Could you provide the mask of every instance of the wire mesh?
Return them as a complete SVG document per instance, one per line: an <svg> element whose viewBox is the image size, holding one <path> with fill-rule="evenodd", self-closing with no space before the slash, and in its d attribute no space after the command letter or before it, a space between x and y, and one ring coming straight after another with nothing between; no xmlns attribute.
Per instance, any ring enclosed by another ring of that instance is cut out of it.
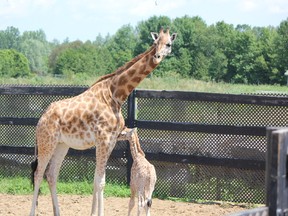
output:
<svg viewBox="0 0 288 216"><path fill-rule="evenodd" d="M181 197L194 200L218 200L236 202L240 202L263 203L265 196L265 170L231 168L224 166L219 166L162 162L153 161L156 168L158 179L156 189L156 193L164 196ZM286 117L288 108L284 106L266 106L254 104L228 103L204 101L190 101L174 99L169 99L137 98L137 120L151 121L151 124L156 121L163 122L186 122L207 125L250 126L287 126L288 121ZM139 129L138 133L141 140L141 145L145 152L172 154L203 156L209 158L223 158L265 161L266 147L266 136L261 136L226 134L208 133L146 129Z"/></svg>
<svg viewBox="0 0 288 216"><path fill-rule="evenodd" d="M287 113L288 108L284 106L266 106L254 104L245 104L202 101L189 101L173 99L145 98L137 98L137 107L138 111L137 116L137 120L156 121L181 122L199 123L204 124L223 125L246 126L272 126L287 125L288 120L285 116Z"/></svg>
<svg viewBox="0 0 288 216"><path fill-rule="evenodd" d="M155 165L158 180L156 185L155 192L159 197L178 197L193 200L218 200L238 202L264 203L264 170L232 168L224 166L216 166L204 164L196 164L168 162L152 160L150 162ZM201 101L193 101L173 99L137 98L136 119L154 122L179 122L194 123L206 125L260 126L287 126L288 121L287 116L288 106L266 106L254 104L228 103ZM161 154L202 156L207 158L255 160L264 161L266 149L266 138L262 136L227 134L196 132L162 130L138 128L138 133L143 150L148 153ZM30 177L30 163L34 158L34 154L22 154L20 147L35 148L35 125L18 125L5 123L0 125L0 147L19 147L19 152L14 153L0 152L0 176L21 176ZM12 117L23 118L39 118L49 105L54 101L64 99L68 96L4 94L0 96L0 118ZM95 169L95 157L84 152L74 155L67 155L61 169L59 179L65 181L69 180L76 181L88 180L93 181ZM121 156L110 157L106 170L106 182L127 183L127 153L127 142L118 142L115 147L115 151L122 151ZM128 119L127 102L122 107L123 118Z"/></svg>
<svg viewBox="0 0 288 216"><path fill-rule="evenodd" d="M196 165L164 162L150 161L155 166L157 175L157 181L155 189L156 194L162 197L180 197L189 200L216 200L245 203L263 203L265 196L264 183L265 185L264 174L265 170L250 170L230 168L218 166Z"/></svg>

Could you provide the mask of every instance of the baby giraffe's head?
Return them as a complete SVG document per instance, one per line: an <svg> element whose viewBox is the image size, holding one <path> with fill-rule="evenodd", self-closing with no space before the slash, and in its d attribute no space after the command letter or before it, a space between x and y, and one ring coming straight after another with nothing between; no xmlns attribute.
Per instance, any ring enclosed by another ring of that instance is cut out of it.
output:
<svg viewBox="0 0 288 216"><path fill-rule="evenodd" d="M137 132L137 128L128 128L126 127L119 135L117 140L132 140L133 138L134 136L135 138L134 134L135 136Z"/></svg>

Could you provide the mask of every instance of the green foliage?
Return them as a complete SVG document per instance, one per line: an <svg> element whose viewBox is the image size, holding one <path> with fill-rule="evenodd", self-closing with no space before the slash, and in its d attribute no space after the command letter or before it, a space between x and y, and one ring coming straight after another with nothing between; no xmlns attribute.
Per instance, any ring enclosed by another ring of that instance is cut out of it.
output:
<svg viewBox="0 0 288 216"><path fill-rule="evenodd" d="M241 25L233 26L222 21L209 26L200 16L191 17L186 15L173 20L166 16L153 16L146 20L139 22L134 28L130 24L122 26L114 35L103 37L100 33L96 36L95 41L78 41L70 42L67 38L62 44L58 41L48 42L43 30L23 32L22 36L16 27L9 27L5 30L0 30L0 50L13 49L25 55L29 62L30 70L37 75L46 75L51 74L64 76L70 79L78 78L82 80L92 76L99 76L110 73L130 60L135 56L145 51L152 43L150 32L159 31L160 27L170 27L172 32L178 32L176 41L173 45L172 52L156 69L153 74L157 76L167 76L167 72L178 74L182 77L208 81L255 84L275 84L286 85L286 79L284 74L288 69L288 19L284 20L276 27L252 27L248 25ZM22 75L11 71L2 72L1 75L17 77Z"/></svg>
<svg viewBox="0 0 288 216"><path fill-rule="evenodd" d="M115 69L116 68L120 67L130 60L134 57L134 51L136 43L136 35L132 26L128 25L121 27L109 41L107 45L107 49L108 49L112 57L112 61L115 63L113 65Z"/></svg>
<svg viewBox="0 0 288 216"><path fill-rule="evenodd" d="M13 78L29 76L30 75L29 64L28 60L23 54L11 49L2 49L4 50L0 50L0 76L3 77L13 77Z"/></svg>
<svg viewBox="0 0 288 216"><path fill-rule="evenodd" d="M47 60L48 62L48 57L51 51L51 47L47 41L46 42L46 37L44 32L41 30L33 32L24 32L22 37L21 38L21 42L19 48L22 53L28 58L29 62L29 66L31 71L39 75L44 75L47 73L48 69Z"/></svg>
<svg viewBox="0 0 288 216"><path fill-rule="evenodd" d="M185 77L189 77L190 73L192 69L191 60L191 58L189 50L184 48L180 48L179 51L179 57L178 59L174 58L176 59L177 68L177 72L183 76Z"/></svg>
<svg viewBox="0 0 288 216"><path fill-rule="evenodd" d="M20 32L17 28L10 26L12 27L7 27L6 30L1 30L0 33L0 49L14 49L18 50L19 49L20 37Z"/></svg>
<svg viewBox="0 0 288 216"><path fill-rule="evenodd" d="M93 44L89 42L84 43L80 41L75 41L75 42L63 44L54 49L51 54L49 58L49 65L51 73L56 74L66 75L70 73L70 78L72 74L85 74L95 76L99 76L108 73L112 70L111 61L111 55L107 48L97 45Z"/></svg>
<svg viewBox="0 0 288 216"><path fill-rule="evenodd" d="M276 47L275 45L276 53L276 57L275 61L277 64L278 73L276 73L277 75L278 76L274 78L279 82L280 81L284 82L283 74L288 70L288 48L287 50L288 44L288 17L285 21L281 22L279 28L277 29L277 33L275 41ZM279 80L279 78L281 79L282 77L282 80Z"/></svg>

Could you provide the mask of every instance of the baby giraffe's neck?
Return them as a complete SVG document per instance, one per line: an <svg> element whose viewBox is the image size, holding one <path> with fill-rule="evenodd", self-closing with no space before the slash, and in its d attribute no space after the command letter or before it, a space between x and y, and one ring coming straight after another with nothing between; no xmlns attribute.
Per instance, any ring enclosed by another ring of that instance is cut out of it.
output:
<svg viewBox="0 0 288 216"><path fill-rule="evenodd" d="M131 155L134 161L137 157L145 157L145 154L141 148L138 136L136 132L135 131L132 135L131 139L129 140L130 144L130 147Z"/></svg>

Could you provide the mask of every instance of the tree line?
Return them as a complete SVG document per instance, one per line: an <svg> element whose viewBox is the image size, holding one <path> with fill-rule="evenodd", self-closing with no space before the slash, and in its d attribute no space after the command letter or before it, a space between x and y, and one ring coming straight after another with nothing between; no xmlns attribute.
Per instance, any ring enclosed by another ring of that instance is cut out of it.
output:
<svg viewBox="0 0 288 216"><path fill-rule="evenodd" d="M172 32L178 32L177 39L173 46L171 56L167 57L153 73L157 76L165 76L170 73L176 73L183 77L192 78L207 81L254 84L278 84L282 85L286 83L285 72L288 68L288 19L282 21L279 26L257 27L252 27L248 25L239 25L235 26L221 21L208 26L203 19L197 16L193 17L188 16L172 19L165 16L153 16L147 20L139 22L135 28L129 24L123 26L113 35L106 35L105 37L100 34L96 36L94 41L72 41L66 40L61 43L56 40L48 42L44 30L32 31L26 31L21 34L17 28L11 27L0 31L0 77L18 77L46 75L89 77L100 76L112 72L137 55L145 51L152 43L150 32L159 30L161 26L170 28Z"/></svg>

